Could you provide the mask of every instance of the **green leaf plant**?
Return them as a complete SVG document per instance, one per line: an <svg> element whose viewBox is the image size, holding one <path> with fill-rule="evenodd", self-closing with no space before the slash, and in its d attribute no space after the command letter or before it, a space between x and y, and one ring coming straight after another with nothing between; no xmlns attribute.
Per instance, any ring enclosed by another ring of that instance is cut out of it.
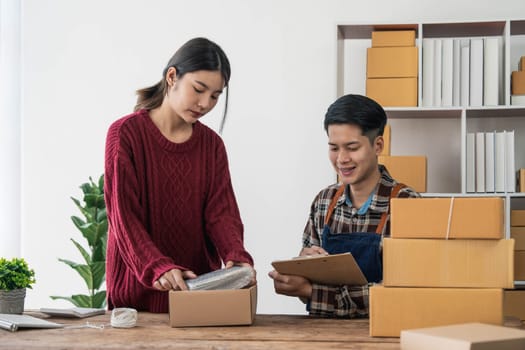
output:
<svg viewBox="0 0 525 350"><path fill-rule="evenodd" d="M29 268L27 262L22 258L14 258L10 260L4 258L0 258L0 290L8 291L25 288L32 288L32 286L35 282L35 274L34 270Z"/></svg>
<svg viewBox="0 0 525 350"><path fill-rule="evenodd" d="M69 297L61 296L50 296L54 300L60 299L69 301L78 307L101 308L106 306L106 291L102 289L102 285L105 280L105 268L108 224L104 196L104 175L102 175L96 184L89 176L89 182L81 185L80 187L83 193L83 203L78 199L71 197L71 198L84 217L84 219L72 215L71 219L76 227L88 243L88 249L84 248L79 242L72 238L71 240L82 256L85 262L81 263L59 258L58 260L66 264L76 271L77 271L84 281L90 294L77 294Z"/></svg>

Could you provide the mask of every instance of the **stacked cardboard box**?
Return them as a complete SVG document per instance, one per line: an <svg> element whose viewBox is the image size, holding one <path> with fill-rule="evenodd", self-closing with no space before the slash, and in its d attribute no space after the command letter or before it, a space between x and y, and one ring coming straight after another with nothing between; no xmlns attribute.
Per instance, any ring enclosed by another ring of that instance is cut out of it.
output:
<svg viewBox="0 0 525 350"><path fill-rule="evenodd" d="M388 31L376 31L372 32L372 47L367 49L367 68L366 95L384 106L417 106L418 55L418 50L415 44L415 30L390 30Z"/></svg>
<svg viewBox="0 0 525 350"><path fill-rule="evenodd" d="M514 262L515 280L525 281L525 210L511 210L511 238L515 239L515 243Z"/></svg>
<svg viewBox="0 0 525 350"><path fill-rule="evenodd" d="M488 197L469 197L449 198L408 198L391 200L391 238L383 239L383 285L370 287L370 336L399 336L402 330L470 322L479 322L499 325L503 323L503 290L514 286L514 266L513 262L514 244L513 239L504 239L504 202L502 198Z"/></svg>
<svg viewBox="0 0 525 350"><path fill-rule="evenodd" d="M511 77L511 105L525 105L525 56L521 56L518 66L518 71L513 71Z"/></svg>
<svg viewBox="0 0 525 350"><path fill-rule="evenodd" d="M408 156L390 155L391 129L390 125L386 125L384 133L384 141L385 146L382 153L378 156L378 163L385 165L391 176L399 182L411 187L419 192L426 192L427 176L427 161L426 156Z"/></svg>

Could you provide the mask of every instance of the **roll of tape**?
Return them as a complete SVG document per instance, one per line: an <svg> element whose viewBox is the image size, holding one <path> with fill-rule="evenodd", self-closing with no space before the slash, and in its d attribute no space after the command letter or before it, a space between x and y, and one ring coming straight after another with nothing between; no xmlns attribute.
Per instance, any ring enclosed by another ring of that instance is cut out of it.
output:
<svg viewBox="0 0 525 350"><path fill-rule="evenodd" d="M130 308L116 308L112 310L111 319L111 326L115 328L131 328L136 326L138 315L137 310Z"/></svg>

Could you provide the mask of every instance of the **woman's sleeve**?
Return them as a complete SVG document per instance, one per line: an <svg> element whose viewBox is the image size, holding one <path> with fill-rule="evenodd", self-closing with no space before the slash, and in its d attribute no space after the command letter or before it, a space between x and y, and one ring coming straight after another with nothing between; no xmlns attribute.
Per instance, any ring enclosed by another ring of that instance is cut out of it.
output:
<svg viewBox="0 0 525 350"><path fill-rule="evenodd" d="M139 180L133 162L132 148L122 135L120 128L113 127L109 130L106 142L105 169L105 195L106 207L110 229L111 238L116 244L116 248L127 266L144 286L152 287L154 282L165 272L173 268L182 268L175 265L171 259L163 255L153 242L145 227L144 211L140 203L140 195L137 189L142 188L138 183Z"/></svg>
<svg viewBox="0 0 525 350"><path fill-rule="evenodd" d="M234 194L225 147L221 140L219 140L214 153L209 160L210 164L208 176L209 176L210 185L204 210L206 230L223 261L245 262L253 265L253 260L251 256L244 247L244 228L241 219L236 199Z"/></svg>

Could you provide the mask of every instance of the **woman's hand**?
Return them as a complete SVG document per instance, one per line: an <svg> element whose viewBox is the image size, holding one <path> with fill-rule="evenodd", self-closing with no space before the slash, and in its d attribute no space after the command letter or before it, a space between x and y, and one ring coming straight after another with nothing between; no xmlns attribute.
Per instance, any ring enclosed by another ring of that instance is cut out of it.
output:
<svg viewBox="0 0 525 350"><path fill-rule="evenodd" d="M226 261L225 267L226 269L230 268L234 266L249 267L252 269L252 278L248 286L246 287L250 287L256 284L256 272L254 268L249 264L248 263L238 262L228 261L227 263Z"/></svg>
<svg viewBox="0 0 525 350"><path fill-rule="evenodd" d="M158 290L162 291L175 290L188 290L185 280L186 279L196 278L198 276L193 272L188 270L184 271L177 269L171 269L163 274L158 280L154 282L153 287Z"/></svg>

